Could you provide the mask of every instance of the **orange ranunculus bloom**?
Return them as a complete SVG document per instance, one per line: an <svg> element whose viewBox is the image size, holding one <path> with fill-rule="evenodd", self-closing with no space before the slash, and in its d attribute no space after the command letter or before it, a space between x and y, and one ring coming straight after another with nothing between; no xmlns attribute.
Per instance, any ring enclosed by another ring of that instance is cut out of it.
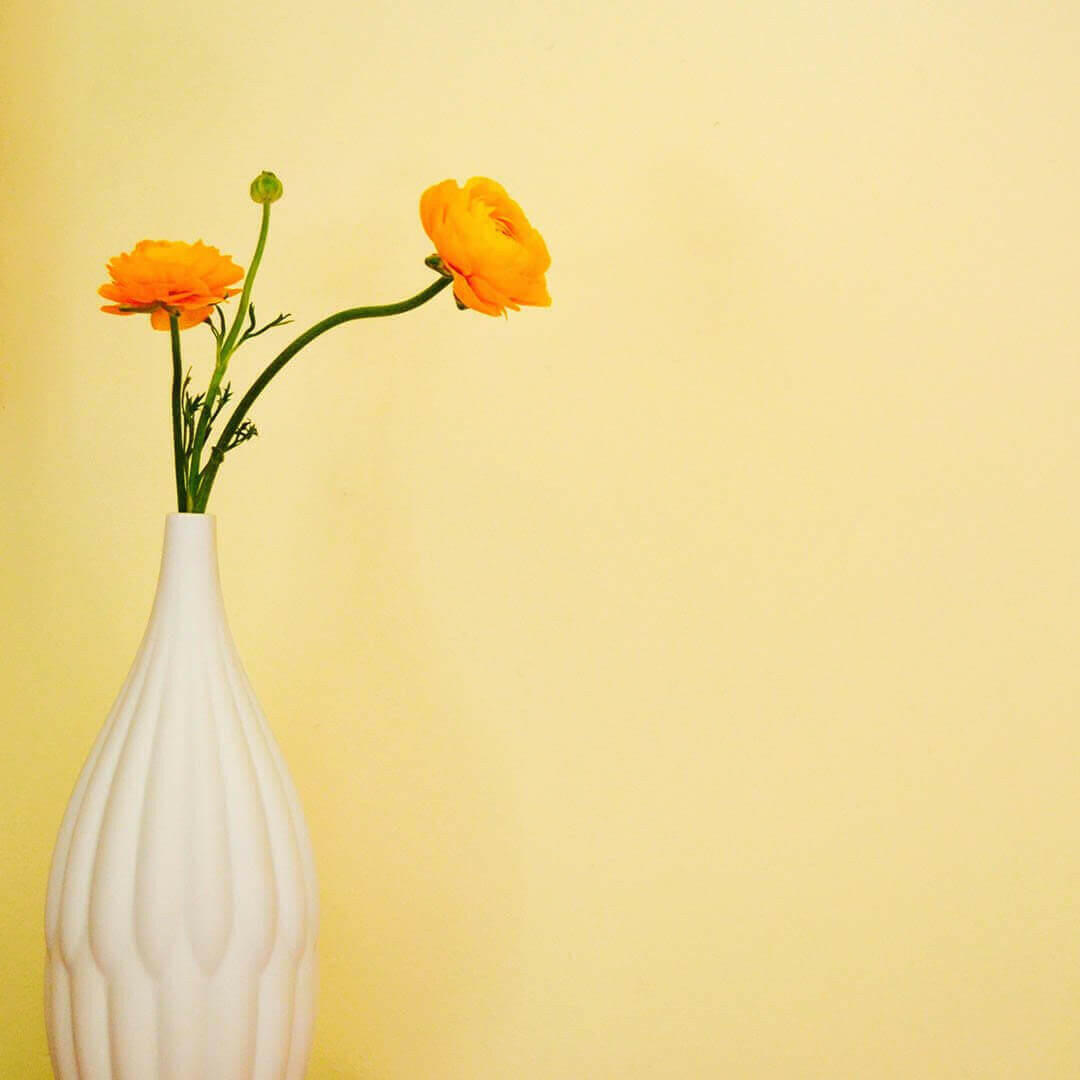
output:
<svg viewBox="0 0 1080 1080"><path fill-rule="evenodd" d="M548 306L551 302L544 279L551 260L542 235L532 227L520 207L497 182L483 177L473 177L461 188L452 178L425 190L419 203L422 223L447 269L453 273L455 295L465 306L489 315L505 314L505 309L519 310L519 305Z"/></svg>
<svg viewBox="0 0 1080 1080"><path fill-rule="evenodd" d="M141 240L131 252L112 257L106 266L113 282L102 285L98 291L100 295L118 303L101 307L104 312L124 315L150 312L152 326L159 330L169 330L170 311L179 313L178 326L183 329L199 324L209 316L214 306L241 290L227 287L243 278L244 270L216 248L202 243Z"/></svg>

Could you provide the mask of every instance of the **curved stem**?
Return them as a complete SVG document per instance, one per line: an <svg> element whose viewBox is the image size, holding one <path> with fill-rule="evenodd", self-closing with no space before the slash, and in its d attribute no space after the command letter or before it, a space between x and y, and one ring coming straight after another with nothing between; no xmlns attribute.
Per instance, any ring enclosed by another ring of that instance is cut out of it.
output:
<svg viewBox="0 0 1080 1080"><path fill-rule="evenodd" d="M452 278L441 277L425 289L404 301L383 305L375 305L347 309L330 316L315 324L292 342L263 370L236 407L212 451L200 483L194 508L201 513L205 510L214 479L231 441L254 402L272 379L300 350L327 331L343 323L360 319L388 316L406 312L422 305L451 284Z"/></svg>
<svg viewBox="0 0 1080 1080"><path fill-rule="evenodd" d="M237 338L247 314L252 289L267 240L270 215L270 203L263 203L260 230L255 250L245 278L236 315L225 339L218 346L214 370L201 410L192 445L189 481L189 490L194 501L196 497L202 450L209 431L213 405L232 352L236 348Z"/></svg>
<svg viewBox="0 0 1080 1080"><path fill-rule="evenodd" d="M254 280L259 267L267 239L270 216L270 203L263 203L260 231L255 250L245 278L236 315L227 337L221 347L223 362L227 364L247 312Z"/></svg>
<svg viewBox="0 0 1080 1080"><path fill-rule="evenodd" d="M172 357L172 389L171 396L175 477L178 511L183 512L188 509L187 505L183 463L183 444L181 430L181 400L182 386L181 357L178 322L178 316L170 312L170 334Z"/></svg>

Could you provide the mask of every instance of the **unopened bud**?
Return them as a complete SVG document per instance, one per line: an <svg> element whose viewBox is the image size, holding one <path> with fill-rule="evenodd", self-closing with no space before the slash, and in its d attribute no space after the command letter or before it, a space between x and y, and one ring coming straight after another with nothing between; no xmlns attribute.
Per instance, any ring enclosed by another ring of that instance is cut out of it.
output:
<svg viewBox="0 0 1080 1080"><path fill-rule="evenodd" d="M268 171L264 171L252 181L250 188L250 194L253 201L259 204L265 204L272 203L280 199L283 193L283 185L274 173Z"/></svg>

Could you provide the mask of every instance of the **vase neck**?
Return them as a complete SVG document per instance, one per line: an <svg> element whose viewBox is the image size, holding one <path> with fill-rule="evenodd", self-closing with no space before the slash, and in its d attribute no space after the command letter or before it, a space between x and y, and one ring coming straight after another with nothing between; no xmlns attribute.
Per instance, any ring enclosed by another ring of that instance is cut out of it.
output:
<svg viewBox="0 0 1080 1080"><path fill-rule="evenodd" d="M218 567L216 539L216 518L212 515L193 513L171 513L167 515L161 564L151 620L181 621L194 627L224 620L224 612Z"/></svg>

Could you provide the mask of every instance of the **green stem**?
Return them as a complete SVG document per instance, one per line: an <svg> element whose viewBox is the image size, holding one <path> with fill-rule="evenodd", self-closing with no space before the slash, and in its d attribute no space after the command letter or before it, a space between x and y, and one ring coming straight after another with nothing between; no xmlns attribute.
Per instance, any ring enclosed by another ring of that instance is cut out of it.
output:
<svg viewBox="0 0 1080 1080"><path fill-rule="evenodd" d="M237 342L238 335L247 315L252 288L263 254L267 239L270 217L270 203L263 203L260 230L255 250L245 278L236 315L225 339L218 347L214 371L200 413L192 445L188 487L192 503L197 502L198 486L202 451L209 432L213 405L221 382Z"/></svg>
<svg viewBox="0 0 1080 1080"><path fill-rule="evenodd" d="M408 299L394 303L346 309L330 316L315 324L292 342L263 370L236 407L213 449L200 483L195 504L196 511L204 512L217 471L223 460L230 441L245 418L251 406L275 375L303 348L325 332L343 323L360 319L389 316L412 310L429 301L451 283L452 279L441 277L426 288Z"/></svg>
<svg viewBox="0 0 1080 1080"><path fill-rule="evenodd" d="M227 366L227 361L223 359L223 354L219 346L215 360L215 365L207 392L202 405L196 430L193 436L187 489L193 505L197 494L202 449L208 433L211 420L212 404Z"/></svg>
<svg viewBox="0 0 1080 1080"><path fill-rule="evenodd" d="M261 261L267 238L269 225L271 203L262 203L262 216L260 230L255 251L245 278L236 315L227 337L221 348L221 353L225 364L227 364L246 316L253 284Z"/></svg>
<svg viewBox="0 0 1080 1080"><path fill-rule="evenodd" d="M183 456L183 444L181 432L181 396L182 388L181 355L178 322L178 316L170 311L170 334L172 358L172 371L173 375L171 396L175 475L178 512L184 512L187 508Z"/></svg>

